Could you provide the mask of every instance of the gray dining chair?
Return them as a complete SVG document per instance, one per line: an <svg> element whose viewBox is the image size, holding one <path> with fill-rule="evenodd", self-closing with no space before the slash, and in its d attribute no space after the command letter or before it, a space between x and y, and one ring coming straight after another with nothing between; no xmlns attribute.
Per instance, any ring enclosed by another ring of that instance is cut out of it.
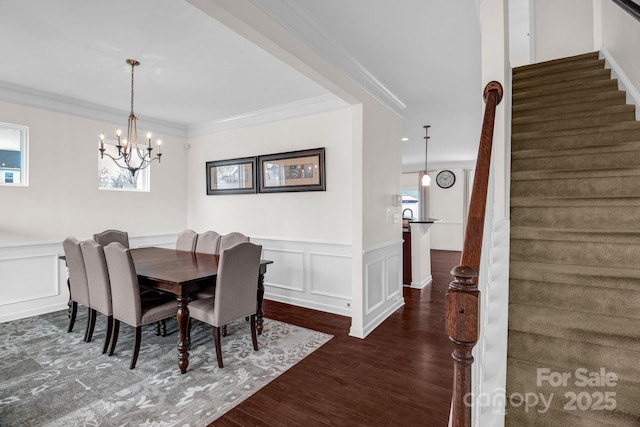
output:
<svg viewBox="0 0 640 427"><path fill-rule="evenodd" d="M236 232L232 232L227 234L220 237L220 242L218 252L220 255L225 250L241 242L249 242L250 238L242 233Z"/></svg>
<svg viewBox="0 0 640 427"><path fill-rule="evenodd" d="M92 314L90 306L90 300L86 270L80 243L76 238L69 236L63 242L63 247L69 276L68 280L70 295L70 320L68 328L68 332L72 332L76 319L78 303L86 306L88 310L87 326L85 332L84 341L87 340Z"/></svg>
<svg viewBox="0 0 640 427"><path fill-rule="evenodd" d="M196 247L195 251L197 252L211 254L219 254L220 237L221 239L221 235L214 231L206 231L206 232L199 234L197 238Z"/></svg>
<svg viewBox="0 0 640 427"><path fill-rule="evenodd" d="M192 301L189 306L190 318L199 320L212 326L218 366L223 367L221 344L221 328L228 323L239 318L250 317L250 329L254 351L258 351L256 324L256 285L258 278L262 246L247 242L241 242L223 252L220 258L214 297Z"/></svg>
<svg viewBox="0 0 640 427"><path fill-rule="evenodd" d="M93 240L99 244L105 246L113 242L118 242L122 244L126 248L130 248L128 234L129 233L119 230L110 229L93 235Z"/></svg>
<svg viewBox="0 0 640 427"><path fill-rule="evenodd" d="M90 301L90 306L93 313L87 338L87 342L91 341L94 330L96 319L96 311L107 316L107 325L102 354L106 353L111 338L113 327L113 310L109 276L103 247L94 240L87 240L80 243L81 248L85 263Z"/></svg>
<svg viewBox="0 0 640 427"><path fill-rule="evenodd" d="M198 236L196 232L192 230L186 229L177 234L176 249L177 250L191 251L191 252L195 251Z"/></svg>
<svg viewBox="0 0 640 427"><path fill-rule="evenodd" d="M135 328L134 348L129 369L135 369L141 342L141 326L175 316L176 312L176 304L175 299L156 299L146 300L141 298L139 285L134 263L130 251L118 242L107 245L104 249L110 280L113 306L113 332L109 353L109 357L114 353L119 333L120 322L127 323Z"/></svg>

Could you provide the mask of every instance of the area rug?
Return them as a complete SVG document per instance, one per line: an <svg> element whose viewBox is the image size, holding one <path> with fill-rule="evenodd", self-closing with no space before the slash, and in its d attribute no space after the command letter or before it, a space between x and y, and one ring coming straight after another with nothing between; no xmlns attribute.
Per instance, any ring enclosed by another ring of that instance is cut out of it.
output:
<svg viewBox="0 0 640 427"><path fill-rule="evenodd" d="M211 327L194 320L188 372L182 376L177 365L177 324L174 319L167 321L167 337L156 336L154 325L143 326L142 343L136 368L130 371L129 365L133 344L133 329L122 323L115 355L109 357L101 353L107 318L99 315L93 340L89 343L82 342L86 322L86 310L79 310L74 332L67 333L68 320L66 310L0 324L0 426L205 426L224 414L331 339L330 335L265 318L263 334L258 337L259 351L255 352L252 347L248 322L241 320L228 325L228 337L222 337L224 368L218 368Z"/></svg>

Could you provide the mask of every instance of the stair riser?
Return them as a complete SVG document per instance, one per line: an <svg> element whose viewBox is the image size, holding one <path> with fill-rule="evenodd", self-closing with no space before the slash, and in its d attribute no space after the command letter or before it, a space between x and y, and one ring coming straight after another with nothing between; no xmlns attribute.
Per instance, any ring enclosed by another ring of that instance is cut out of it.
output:
<svg viewBox="0 0 640 427"><path fill-rule="evenodd" d="M564 84L565 85L579 84L587 81L606 80L611 79L611 71L607 69L593 69L595 70L583 71L577 71L551 75L547 76L543 75L536 78L531 78L520 81L514 81L513 86L513 92L517 92L526 90L532 87L538 87L550 85Z"/></svg>
<svg viewBox="0 0 640 427"><path fill-rule="evenodd" d="M511 260L520 260L532 262L606 267L611 268L624 268L630 266L635 266L640 258L640 245L622 244L595 242L575 242L528 240L519 240L511 238L510 254Z"/></svg>
<svg viewBox="0 0 640 427"><path fill-rule="evenodd" d="M604 177L590 179L586 178L551 180L512 181L511 186L511 193L512 197L597 197L640 197L640 180L635 177Z"/></svg>
<svg viewBox="0 0 640 427"><path fill-rule="evenodd" d="M630 113L630 120L634 120L635 116L635 106L624 104L604 107L600 108L596 108L591 105L589 109L585 108L575 108L576 107L582 107L582 104L571 104L574 108L570 109L568 107L565 111L556 113L551 115L547 114L542 115L538 114L520 117L513 117L512 124L516 125L532 123L540 123L550 121L563 121L569 119L591 117L595 117L607 114L624 113Z"/></svg>
<svg viewBox="0 0 640 427"><path fill-rule="evenodd" d="M519 124L515 123L512 127L512 132L515 134L525 132L548 131L552 131L585 128L591 128L595 126L625 122L634 120L635 116L634 112L628 111L619 113L584 117L560 120L555 120L543 121L532 123Z"/></svg>
<svg viewBox="0 0 640 427"><path fill-rule="evenodd" d="M618 90L617 82L613 81L604 82L606 83L590 86L586 86L583 88L572 88L566 91L535 91L535 90L514 94L512 98L513 100L512 104L515 106L532 102L560 102L574 99L577 97L609 92L614 92Z"/></svg>
<svg viewBox="0 0 640 427"><path fill-rule="evenodd" d="M600 60L600 55L597 51L595 52L589 52L578 55L546 61L526 65L518 67L513 70L514 74L520 74L534 70L547 69L551 66L564 64L577 63L586 63Z"/></svg>
<svg viewBox="0 0 640 427"><path fill-rule="evenodd" d="M634 319L640 319L640 291L635 291L595 287L589 287L557 283L548 283L539 281L510 279L510 303L515 303L572 310L596 314L609 315L614 312L619 316ZM635 368L638 360L634 359L633 368L636 382L640 383L640 372Z"/></svg>
<svg viewBox="0 0 640 427"><path fill-rule="evenodd" d="M513 119L518 119L530 117L539 117L552 116L558 114L565 114L573 112L577 114L581 111L591 111L613 106L626 105L626 95L622 92L615 92L611 94L607 93L600 94L596 96L587 97L583 98L583 102L575 103L568 103L557 105L550 105L546 103L540 103L522 104L513 108L512 115Z"/></svg>
<svg viewBox="0 0 640 427"><path fill-rule="evenodd" d="M587 132L579 134L544 137L529 137L525 134L512 135L512 151L536 149L558 149L597 146L602 146L614 144L633 142L640 142L640 128L636 129L632 129L606 132Z"/></svg>
<svg viewBox="0 0 640 427"><path fill-rule="evenodd" d="M547 207L511 207L511 227L534 227L564 229L580 229L587 230L591 229L614 230L640 230L640 206L620 207L557 207L549 206ZM631 239L637 238L634 235Z"/></svg>
<svg viewBox="0 0 640 427"><path fill-rule="evenodd" d="M512 161L512 172L531 171L544 171L579 170L592 170L609 169L613 167L624 168L633 168L640 167L640 150L636 151L631 150L608 153L603 153L567 155L548 157L522 158L514 158ZM551 151L540 150L541 154Z"/></svg>

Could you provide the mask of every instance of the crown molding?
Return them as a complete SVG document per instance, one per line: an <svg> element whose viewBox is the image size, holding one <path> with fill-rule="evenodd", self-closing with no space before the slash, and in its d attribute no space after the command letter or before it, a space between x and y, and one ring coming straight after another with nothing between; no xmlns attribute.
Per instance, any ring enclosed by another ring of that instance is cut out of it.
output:
<svg viewBox="0 0 640 427"><path fill-rule="evenodd" d="M276 21L289 32L306 44L331 63L343 71L364 90L377 100L391 109L401 116L407 105L371 73L331 36L321 28L303 8L293 0L282 0L278 2L250 0L253 4Z"/></svg>
<svg viewBox="0 0 640 427"><path fill-rule="evenodd" d="M104 121L114 123L122 122L124 118L128 117L129 112L75 99L5 82L0 82L0 100L7 102L63 113L71 114L95 120ZM183 137L187 137L187 125L169 122L142 116L141 119L158 133Z"/></svg>
<svg viewBox="0 0 640 427"><path fill-rule="evenodd" d="M331 94L327 94L294 102L271 107L207 122L188 125L160 120L147 117L138 117L158 133L186 138L270 122L344 108L348 106L346 102ZM0 82L0 101L12 103L62 113L70 114L95 120L113 123L121 122L129 113L122 110L115 109L79 100L4 82Z"/></svg>
<svg viewBox="0 0 640 427"><path fill-rule="evenodd" d="M190 125L188 131L188 137L194 137L209 134L281 120L329 111L347 107L349 104L337 97L331 94L327 94L294 102L288 103L220 119L200 124Z"/></svg>

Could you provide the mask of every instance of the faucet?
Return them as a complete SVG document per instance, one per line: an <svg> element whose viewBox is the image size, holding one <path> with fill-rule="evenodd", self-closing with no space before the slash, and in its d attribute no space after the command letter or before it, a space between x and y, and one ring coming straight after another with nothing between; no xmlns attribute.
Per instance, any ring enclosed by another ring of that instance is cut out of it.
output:
<svg viewBox="0 0 640 427"><path fill-rule="evenodd" d="M414 219L413 216L413 211L409 208L405 208L402 212L402 216L403 218ZM409 211L410 216L405 216L405 212L408 211Z"/></svg>

